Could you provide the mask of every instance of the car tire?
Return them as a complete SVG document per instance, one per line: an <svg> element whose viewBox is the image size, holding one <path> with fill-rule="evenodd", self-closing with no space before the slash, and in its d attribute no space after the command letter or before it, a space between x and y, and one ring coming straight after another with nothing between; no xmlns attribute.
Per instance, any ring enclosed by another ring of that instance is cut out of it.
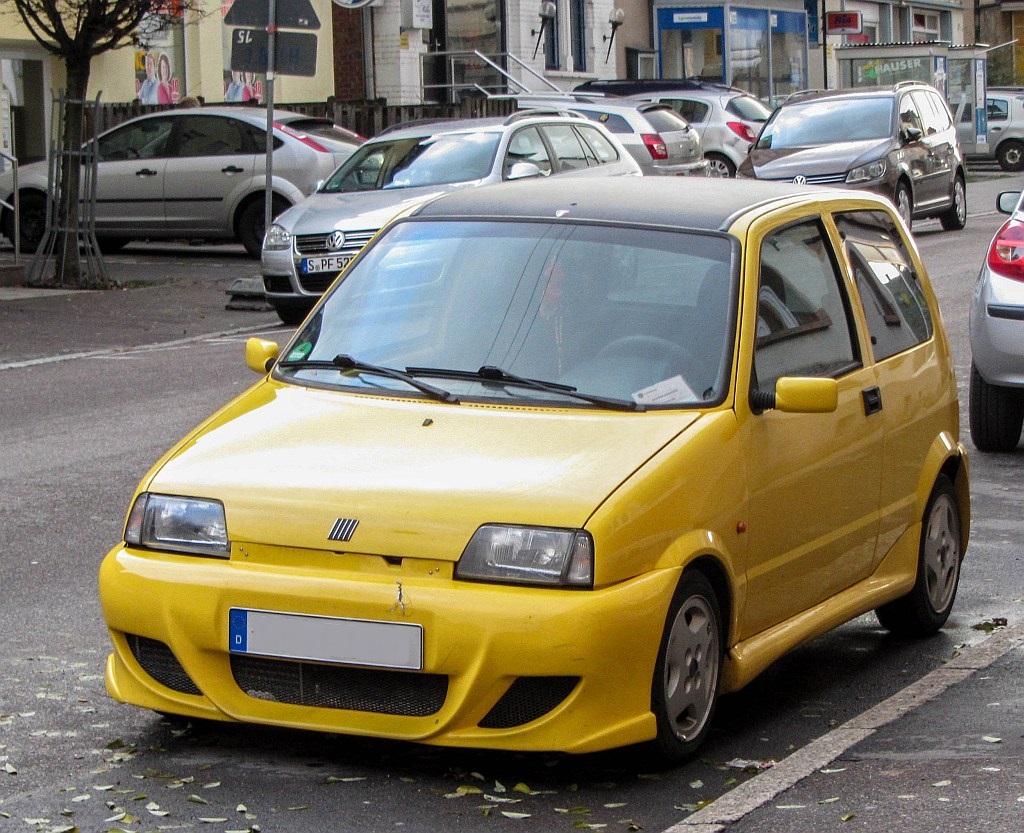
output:
<svg viewBox="0 0 1024 833"><path fill-rule="evenodd" d="M282 323L288 326L296 326L302 323L315 304L315 302L304 303L299 303L286 301L269 300Z"/></svg>
<svg viewBox="0 0 1024 833"><path fill-rule="evenodd" d="M925 508L921 530L917 574L914 587L908 594L874 611L882 627L899 637L922 637L935 633L944 625L951 611L957 591L963 554L962 539L962 523L959 506L953 484L946 475L941 474L937 479Z"/></svg>
<svg viewBox="0 0 1024 833"><path fill-rule="evenodd" d="M30 191L21 192L19 205L20 245L20 250L25 253L30 254L34 253L42 242L46 229L48 205L46 196L40 192ZM4 208L4 236L13 242L14 225L12 212Z"/></svg>
<svg viewBox="0 0 1024 833"><path fill-rule="evenodd" d="M996 152L996 159L1001 169L1011 172L1019 172L1024 170L1024 143L1014 140L1007 140L1000 144Z"/></svg>
<svg viewBox="0 0 1024 833"><path fill-rule="evenodd" d="M1024 391L1014 388L993 385L985 381L976 366L972 363L970 374L969 393L969 418L971 438L977 450L985 452L1012 452L1018 445L1024 420Z"/></svg>
<svg viewBox="0 0 1024 833"><path fill-rule="evenodd" d="M731 178L736 176L736 167L726 156L716 153L709 153L704 155L708 165L708 176L712 177Z"/></svg>
<svg viewBox="0 0 1024 833"><path fill-rule="evenodd" d="M106 254L113 254L121 250L130 242L130 238L118 237L97 237L97 244L101 253Z"/></svg>
<svg viewBox="0 0 1024 833"><path fill-rule="evenodd" d="M705 575L696 569L683 574L670 605L652 681L652 709L657 721L657 735L646 750L662 764L673 765L691 757L698 749L710 728L716 704L724 653L724 631L720 605L716 591Z"/></svg>
<svg viewBox="0 0 1024 833"><path fill-rule="evenodd" d="M954 179L952 190L952 200L950 208L940 216L940 221L944 230L961 230L966 226L967 216L967 207L965 182L961 176L957 175Z"/></svg>
<svg viewBox="0 0 1024 833"><path fill-rule="evenodd" d="M236 236L251 257L256 258L261 257L263 239L265 230L265 198L253 198L243 206L237 216L236 225ZM272 208L271 215L274 219L291 205L283 198L275 195L272 199Z"/></svg>
<svg viewBox="0 0 1024 833"><path fill-rule="evenodd" d="M913 205L913 200L911 191L907 183L901 180L897 185L894 193L893 202L898 212L909 229L912 225Z"/></svg>

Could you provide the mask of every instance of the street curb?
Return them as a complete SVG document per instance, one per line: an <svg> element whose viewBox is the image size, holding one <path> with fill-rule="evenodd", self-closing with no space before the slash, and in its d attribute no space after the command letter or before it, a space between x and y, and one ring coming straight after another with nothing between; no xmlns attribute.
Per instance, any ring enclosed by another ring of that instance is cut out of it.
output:
<svg viewBox="0 0 1024 833"><path fill-rule="evenodd" d="M666 829L662 833L722 833L729 824L734 824L818 770L826 766L847 750L897 719L936 698L952 686L967 679L978 671L987 668L1007 653L1024 644L1024 628L1008 627L996 631L981 643L936 669L885 700L810 743L685 819Z"/></svg>

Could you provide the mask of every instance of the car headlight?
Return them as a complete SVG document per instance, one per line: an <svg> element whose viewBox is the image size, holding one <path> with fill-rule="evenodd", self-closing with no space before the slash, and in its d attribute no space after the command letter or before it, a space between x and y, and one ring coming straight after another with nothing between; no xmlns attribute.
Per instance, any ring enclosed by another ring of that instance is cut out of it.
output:
<svg viewBox="0 0 1024 833"><path fill-rule="evenodd" d="M593 541L589 534L580 530L539 527L511 526L489 524L478 528L464 551L456 567L455 574L456 579L486 582L584 588L593 587Z"/></svg>
<svg viewBox="0 0 1024 833"><path fill-rule="evenodd" d="M290 249L292 242L292 234L279 224L274 223L270 226L265 235L262 248L270 250L277 250Z"/></svg>
<svg viewBox="0 0 1024 833"><path fill-rule="evenodd" d="M220 502L207 499L143 493L136 500L129 515L125 530L125 542L130 545L181 553L226 558L230 555L230 543L227 537L224 507Z"/></svg>
<svg viewBox="0 0 1024 833"><path fill-rule="evenodd" d="M879 179L884 176L886 168L886 161L883 159L852 169L848 174L846 178L847 183L861 182Z"/></svg>

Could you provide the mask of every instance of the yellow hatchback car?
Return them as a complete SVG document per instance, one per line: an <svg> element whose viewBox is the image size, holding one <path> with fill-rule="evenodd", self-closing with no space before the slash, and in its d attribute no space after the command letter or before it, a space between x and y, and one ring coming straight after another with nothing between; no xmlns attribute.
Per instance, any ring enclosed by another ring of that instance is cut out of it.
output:
<svg viewBox="0 0 1024 833"><path fill-rule="evenodd" d="M263 378L173 447L143 479L128 511L124 537L101 564L100 595L113 643L105 680L113 698L165 713L457 746L580 753L642 743L665 762L692 755L708 731L718 695L739 689L787 651L869 610L892 633L921 637L943 627L954 601L969 529L968 457L959 441L957 386L938 307L913 240L887 200L870 194L753 181L644 179L517 182L456 192L413 210L386 227L337 280L285 348L252 338L245 359Z"/></svg>

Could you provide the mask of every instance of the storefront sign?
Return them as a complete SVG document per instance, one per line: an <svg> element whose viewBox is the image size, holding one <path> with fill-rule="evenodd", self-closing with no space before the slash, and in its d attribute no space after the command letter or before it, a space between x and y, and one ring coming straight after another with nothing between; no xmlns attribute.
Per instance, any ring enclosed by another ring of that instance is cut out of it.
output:
<svg viewBox="0 0 1024 833"><path fill-rule="evenodd" d="M851 12L827 12L825 16L826 20L826 34L833 35L861 34L863 28L862 14L858 11Z"/></svg>
<svg viewBox="0 0 1024 833"><path fill-rule="evenodd" d="M674 13L672 17L673 23L708 23L708 14L705 12L689 12L687 13Z"/></svg>

